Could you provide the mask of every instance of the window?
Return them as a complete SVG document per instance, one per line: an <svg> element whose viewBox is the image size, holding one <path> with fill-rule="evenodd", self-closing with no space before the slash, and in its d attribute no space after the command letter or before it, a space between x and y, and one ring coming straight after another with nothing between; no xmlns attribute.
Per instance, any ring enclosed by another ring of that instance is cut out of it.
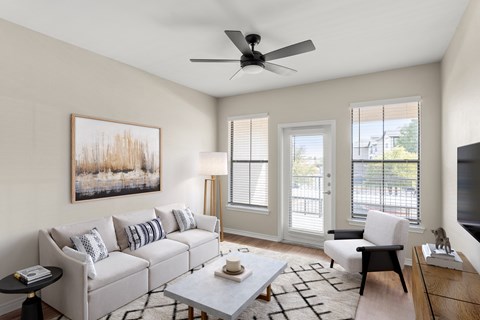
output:
<svg viewBox="0 0 480 320"><path fill-rule="evenodd" d="M253 208L266 209L268 206L268 117L265 115L243 117L228 120L229 134L228 138L229 144L229 164L230 168L229 180L228 201L229 205L248 206Z"/></svg>
<svg viewBox="0 0 480 320"><path fill-rule="evenodd" d="M404 98L391 103L352 105L351 116L352 142L352 166L351 179L352 219L365 219L368 210L378 210L406 218L413 224L419 224L420 220L420 188L420 163L419 142L420 126L419 122L420 98Z"/></svg>

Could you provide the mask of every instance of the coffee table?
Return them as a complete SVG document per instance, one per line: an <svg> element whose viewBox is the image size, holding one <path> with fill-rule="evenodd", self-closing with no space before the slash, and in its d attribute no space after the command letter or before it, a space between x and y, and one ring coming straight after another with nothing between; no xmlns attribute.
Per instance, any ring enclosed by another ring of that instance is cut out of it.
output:
<svg viewBox="0 0 480 320"><path fill-rule="evenodd" d="M226 320L231 320L236 319L256 298L264 300L270 301L271 291L271 283L284 271L287 266L286 262L252 254L253 253L233 253L228 256L235 256L239 257L243 266L248 269L252 269L252 274L240 283L220 277L214 275L214 272L220 268L225 264L226 257L220 258L196 272L184 278L173 284L167 286L164 292L165 296L172 298L189 306L188 311L188 319L192 320L194 307L202 311L201 315L202 319L208 319L207 314ZM266 294L262 294L266 289Z"/></svg>

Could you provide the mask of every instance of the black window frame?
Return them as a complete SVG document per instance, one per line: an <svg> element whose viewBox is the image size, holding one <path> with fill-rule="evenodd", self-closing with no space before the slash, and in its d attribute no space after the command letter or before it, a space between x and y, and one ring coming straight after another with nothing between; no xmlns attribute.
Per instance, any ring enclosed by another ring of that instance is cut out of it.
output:
<svg viewBox="0 0 480 320"><path fill-rule="evenodd" d="M417 141L418 145L417 154L417 159L388 160L384 159L380 160L364 159L354 159L354 135L355 133L353 129L354 125L354 113L355 109L361 110L362 107L368 107L368 105L358 106L351 107L351 141L350 145L351 155L351 210L350 217L354 220L366 220L366 213L355 213L355 205L359 203L354 203L354 188L355 172L354 167L356 163L382 163L382 187L380 211L388 212L388 205L385 204L385 164L390 163L413 163L417 165L417 186L415 190L417 206L416 205L417 214L415 219L410 218L400 213L392 213L396 215L402 216L410 221L410 225L420 225L421 221L421 200L420 196L421 160L421 116L421 100L413 99L409 101L407 100L402 102L414 102L418 103L417 116ZM382 106L382 131L385 132L384 128L385 124L385 106L399 104L395 101L391 101L391 102L379 104L373 103L369 106ZM385 155L384 151L385 145L384 137L383 136L381 145L383 158Z"/></svg>

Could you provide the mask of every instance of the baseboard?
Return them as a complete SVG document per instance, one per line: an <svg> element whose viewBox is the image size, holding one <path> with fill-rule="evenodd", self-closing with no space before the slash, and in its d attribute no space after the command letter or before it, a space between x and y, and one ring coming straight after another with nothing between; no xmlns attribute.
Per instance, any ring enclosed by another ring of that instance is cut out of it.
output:
<svg viewBox="0 0 480 320"><path fill-rule="evenodd" d="M4 303L0 305L0 315L4 315L5 314L16 310L21 308L22 306L22 304L26 297L18 297L20 298L16 298L8 302Z"/></svg>
<svg viewBox="0 0 480 320"><path fill-rule="evenodd" d="M412 266L412 259L410 258L405 258L404 265Z"/></svg>
<svg viewBox="0 0 480 320"><path fill-rule="evenodd" d="M258 233L241 230L234 229L228 228L224 228L224 232L227 233L243 236L254 238L271 241L278 242L281 240L277 236L269 235Z"/></svg>

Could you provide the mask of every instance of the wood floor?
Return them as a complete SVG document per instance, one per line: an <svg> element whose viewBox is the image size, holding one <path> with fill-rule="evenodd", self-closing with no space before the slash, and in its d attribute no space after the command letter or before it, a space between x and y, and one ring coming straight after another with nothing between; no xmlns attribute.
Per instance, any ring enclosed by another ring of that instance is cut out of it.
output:
<svg viewBox="0 0 480 320"><path fill-rule="evenodd" d="M385 320L406 320L415 319L415 315L411 291L411 266L405 266L403 273L408 289L409 293L404 293L398 275L393 272L379 272L368 274L367 280L363 296L361 296L355 320L374 320L378 319ZM225 234L225 240L227 241L275 251L300 254L314 258L321 257L325 260L330 260L321 249L312 248L251 238L229 234Z"/></svg>
<svg viewBox="0 0 480 320"><path fill-rule="evenodd" d="M360 299L356 315L356 320L368 320L383 319L396 320L415 319L415 316L411 291L411 267L406 266L403 272L408 287L409 293L404 293L398 277L394 272L381 272L369 274L363 296ZM289 244L273 242L269 241L234 235L229 234L225 234L225 240L241 244L280 252L300 254L314 258L320 257L325 260L330 260L321 249L312 248ZM49 306L44 304L44 319L54 319L58 318L60 314ZM0 317L0 320L20 320L20 310L17 310Z"/></svg>

